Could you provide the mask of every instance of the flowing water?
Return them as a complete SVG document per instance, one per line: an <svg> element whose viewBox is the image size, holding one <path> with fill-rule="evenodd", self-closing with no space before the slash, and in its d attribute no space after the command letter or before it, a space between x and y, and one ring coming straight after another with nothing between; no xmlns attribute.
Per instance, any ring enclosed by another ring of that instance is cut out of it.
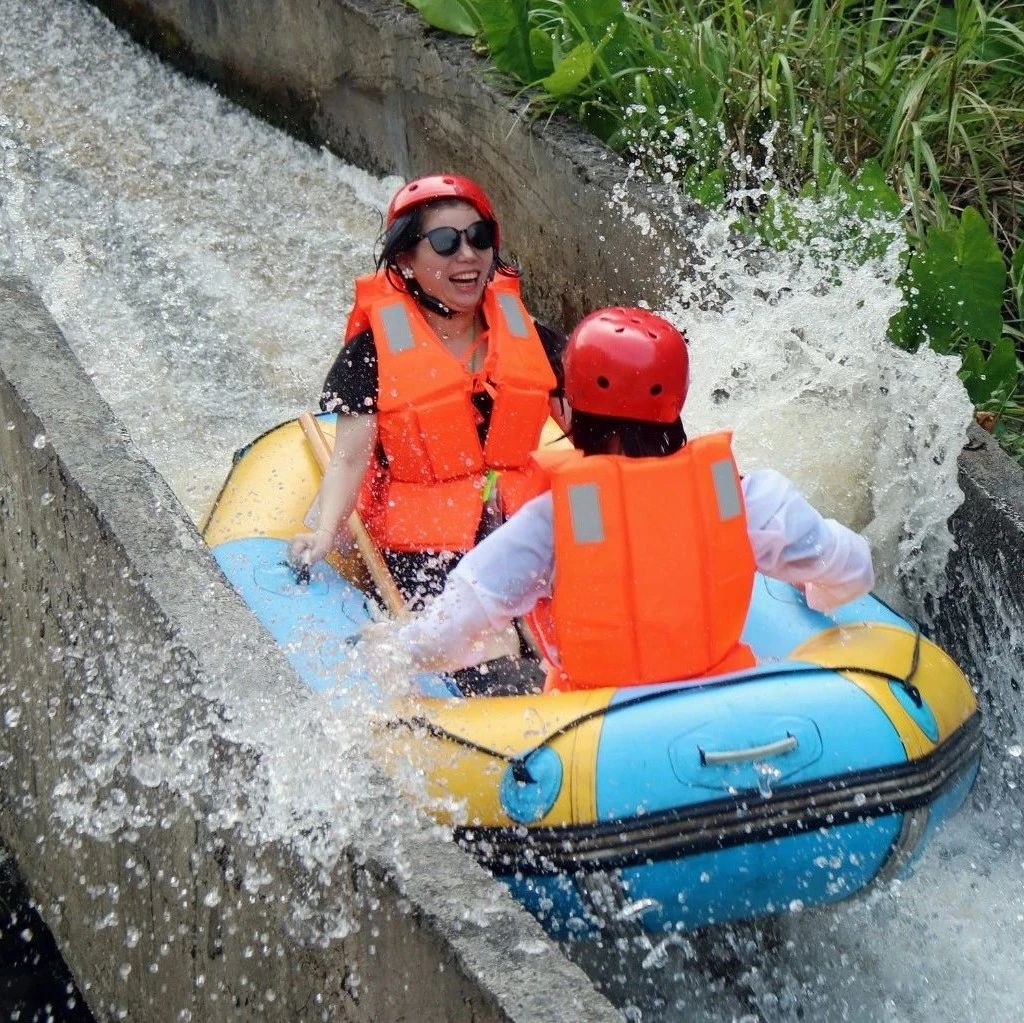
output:
<svg viewBox="0 0 1024 1023"><path fill-rule="evenodd" d="M281 134L136 48L81 0L0 0L0 272L24 275L38 291L97 387L194 519L201 520L238 448L267 428L312 406L339 342L355 275L369 268L381 211L398 180L378 179ZM898 249L874 263L829 278L810 257L755 272L745 267L719 222L694 230L706 269L700 282L677 281L669 310L692 340L693 384L686 418L691 433L731 425L742 466L771 465L792 476L823 511L866 531L878 557L880 593L912 613L923 614L923 595L938 588L950 541L944 522L957 505L956 460L970 411L952 361L929 352L912 356L892 350L884 328L899 299L891 281ZM916 875L847 906L793 914L767 928L738 927L659 944L624 933L616 949L575 946L569 949L634 1020L1015 1019L1024 981L1018 948L1024 938L1024 856L1011 780L955 821L930 847ZM295 710L296 719L260 736L269 766L281 821L293 819L294 806L335 808L337 846L358 826L356 765L351 786L290 760L307 742L308 717ZM124 818L99 812L78 781L68 786L65 824L117 842ZM104 743L121 742L145 708L116 707L102 735L83 735L80 760L103 756ZM359 740L341 720L317 729L336 754L358 760ZM160 780L193 781L180 763L146 766ZM1014 761L1021 748L1012 744L994 758ZM708 286L721 298L702 312ZM276 836L273 820L253 830ZM619 201L616 216L635 216Z"/></svg>

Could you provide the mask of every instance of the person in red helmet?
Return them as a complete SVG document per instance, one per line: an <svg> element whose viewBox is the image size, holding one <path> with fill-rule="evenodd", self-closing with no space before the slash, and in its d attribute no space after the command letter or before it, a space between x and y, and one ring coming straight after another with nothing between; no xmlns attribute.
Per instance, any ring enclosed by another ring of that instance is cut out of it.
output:
<svg viewBox="0 0 1024 1023"><path fill-rule="evenodd" d="M425 611L399 626L371 627L368 639L387 640L407 650L422 669L453 669L472 663L481 636L527 614L551 667L545 688L562 690L665 682L736 670L753 665L753 656L740 639L750 603L755 571L802 586L809 606L825 612L868 592L874 580L870 548L861 536L814 510L788 479L770 468L739 476L728 431L687 440L681 417L690 379L686 338L668 321L644 309L610 308L588 314L570 335L563 357L565 399L570 408L573 451L537 453L547 488L466 556L449 578L444 591Z"/></svg>
<svg viewBox="0 0 1024 1023"><path fill-rule="evenodd" d="M402 187L388 204L375 273L358 279L345 344L325 379L320 409L339 413L333 452L314 507L315 530L295 536L289 553L294 564L309 564L322 558L337 544L345 545L344 524L356 506L373 540L381 550L404 597L413 602L440 591L449 568L476 543L488 523L520 506L532 467L530 458L549 414L561 415L561 354L566 337L534 320L520 300L519 269L500 256L500 228L491 202L478 184L463 176L443 174L416 178Z"/></svg>

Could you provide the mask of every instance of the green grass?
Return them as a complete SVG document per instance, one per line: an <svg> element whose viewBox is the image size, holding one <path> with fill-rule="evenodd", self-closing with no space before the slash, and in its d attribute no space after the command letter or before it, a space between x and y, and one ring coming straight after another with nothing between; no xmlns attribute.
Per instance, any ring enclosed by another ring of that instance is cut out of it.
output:
<svg viewBox="0 0 1024 1023"><path fill-rule="evenodd" d="M673 182L706 205L722 207L736 190L752 190L739 219L772 245L790 245L800 237L796 197L829 198L847 215L900 217L911 251L902 281L908 302L891 326L893 341L911 349L923 343L962 355L964 381L978 408L999 414L996 432L1008 449L1024 461L1024 404L1020 357L1024 346L1024 0L960 0L887 3L879 0L542 0L410 0L431 24L475 36L477 45L520 88L538 117L556 110L569 114L654 178ZM878 250L870 238L862 247L865 257Z"/></svg>

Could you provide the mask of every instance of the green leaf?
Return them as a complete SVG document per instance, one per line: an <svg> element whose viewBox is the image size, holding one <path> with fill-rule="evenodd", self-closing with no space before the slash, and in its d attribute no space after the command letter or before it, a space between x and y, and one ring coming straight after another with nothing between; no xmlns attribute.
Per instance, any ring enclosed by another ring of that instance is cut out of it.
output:
<svg viewBox="0 0 1024 1023"><path fill-rule="evenodd" d="M975 343L970 344L964 354L960 374L973 404L977 407L1002 402L1016 390L1019 374L1019 368L1013 341L1008 337L1003 337L993 347L991 355L985 360L979 345Z"/></svg>
<svg viewBox="0 0 1024 1023"><path fill-rule="evenodd" d="M924 339L921 333L921 327L914 316L908 302L890 320L888 327L888 334L894 344L907 351L916 351Z"/></svg>
<svg viewBox="0 0 1024 1023"><path fill-rule="evenodd" d="M984 379L985 359L980 346L976 343L970 343L964 353L959 375L964 384L973 405L978 406L983 403L987 396Z"/></svg>
<svg viewBox="0 0 1024 1023"><path fill-rule="evenodd" d="M1011 260L1010 275L1012 285L1016 296L1018 308L1018 316L1024 319L1024 242L1017 249Z"/></svg>
<svg viewBox="0 0 1024 1023"><path fill-rule="evenodd" d="M726 200L726 178L723 170L718 169L711 172L687 191L693 198L708 208L717 208L723 206Z"/></svg>
<svg viewBox="0 0 1024 1023"><path fill-rule="evenodd" d="M553 42L546 32L536 27L530 30L529 37L529 46L532 60L536 73L543 76L551 74L554 69Z"/></svg>
<svg viewBox="0 0 1024 1023"><path fill-rule="evenodd" d="M1004 400L1010 396L1016 388L1019 374L1019 370L1015 347L1011 338L1004 336L997 341L986 364L985 371L986 383L989 388L989 400Z"/></svg>
<svg viewBox="0 0 1024 1023"><path fill-rule="evenodd" d="M471 13L472 7L467 8L461 0L409 0L410 4L417 9L425 21L433 27L450 33L469 36L476 36L479 27Z"/></svg>
<svg viewBox="0 0 1024 1023"><path fill-rule="evenodd" d="M957 228L948 230L933 227L928 230L923 249L911 259L908 284L917 292L910 297L911 316L929 337L933 347L945 351L955 332L960 331L970 338L995 342L1002 336L1001 306L1006 279L1006 267L994 237L982 218L973 208L967 208Z"/></svg>
<svg viewBox="0 0 1024 1023"><path fill-rule="evenodd" d="M767 244L776 248L785 249L800 237L800 224L792 199L784 193L780 192L769 198L756 220L755 227L758 234Z"/></svg>
<svg viewBox="0 0 1024 1023"><path fill-rule="evenodd" d="M593 45L587 40L579 44L558 62L553 73L542 79L541 83L551 95L560 97L572 94L589 75L593 67L594 59Z"/></svg>
<svg viewBox="0 0 1024 1023"><path fill-rule="evenodd" d="M612 30L612 26L625 19L621 0L565 0L565 6L579 24L585 28L591 41L596 44L608 33Z"/></svg>
<svg viewBox="0 0 1024 1023"><path fill-rule="evenodd" d="M865 219L873 219L880 216L892 219L901 218L903 213L903 205L898 195L888 183L880 165L875 159L868 159L861 167L854 179L849 193L853 202L854 209Z"/></svg>
<svg viewBox="0 0 1024 1023"><path fill-rule="evenodd" d="M527 0L473 0L474 8L481 21L481 34L495 64L502 70L512 75L525 84L537 80L537 71L533 64L530 39L529 6Z"/></svg>

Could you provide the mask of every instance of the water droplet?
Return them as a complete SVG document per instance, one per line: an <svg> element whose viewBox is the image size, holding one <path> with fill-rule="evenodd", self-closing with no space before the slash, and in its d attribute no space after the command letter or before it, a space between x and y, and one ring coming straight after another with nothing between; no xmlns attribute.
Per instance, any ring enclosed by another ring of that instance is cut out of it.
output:
<svg viewBox="0 0 1024 1023"><path fill-rule="evenodd" d="M138 755L133 759L132 772L141 784L149 788L158 787L161 781L161 773L159 765L154 758L143 755Z"/></svg>
<svg viewBox="0 0 1024 1023"><path fill-rule="evenodd" d="M40 502L43 506L47 506L51 504L54 500L54 496L51 492L46 492L41 495Z"/></svg>
<svg viewBox="0 0 1024 1023"><path fill-rule="evenodd" d="M48 439L46 433L40 433L33 439L33 447L37 449L42 449L46 444Z"/></svg>
<svg viewBox="0 0 1024 1023"><path fill-rule="evenodd" d="M781 777L782 773L780 769L769 763L763 762L755 762L753 765L758 781L758 787L759 793L762 797L767 798L771 797L773 783Z"/></svg>
<svg viewBox="0 0 1024 1023"><path fill-rule="evenodd" d="M15 728L19 723L21 715L21 708L17 707L11 707L6 710L4 714L4 723L9 728Z"/></svg>
<svg viewBox="0 0 1024 1023"><path fill-rule="evenodd" d="M1012 744L1007 749L1007 753L1014 758L1020 758L1024 752L1024 748L1019 744Z"/></svg>
<svg viewBox="0 0 1024 1023"><path fill-rule="evenodd" d="M222 895L217 889L210 890L204 897L203 902L204 905L211 908L217 906L221 901Z"/></svg>

